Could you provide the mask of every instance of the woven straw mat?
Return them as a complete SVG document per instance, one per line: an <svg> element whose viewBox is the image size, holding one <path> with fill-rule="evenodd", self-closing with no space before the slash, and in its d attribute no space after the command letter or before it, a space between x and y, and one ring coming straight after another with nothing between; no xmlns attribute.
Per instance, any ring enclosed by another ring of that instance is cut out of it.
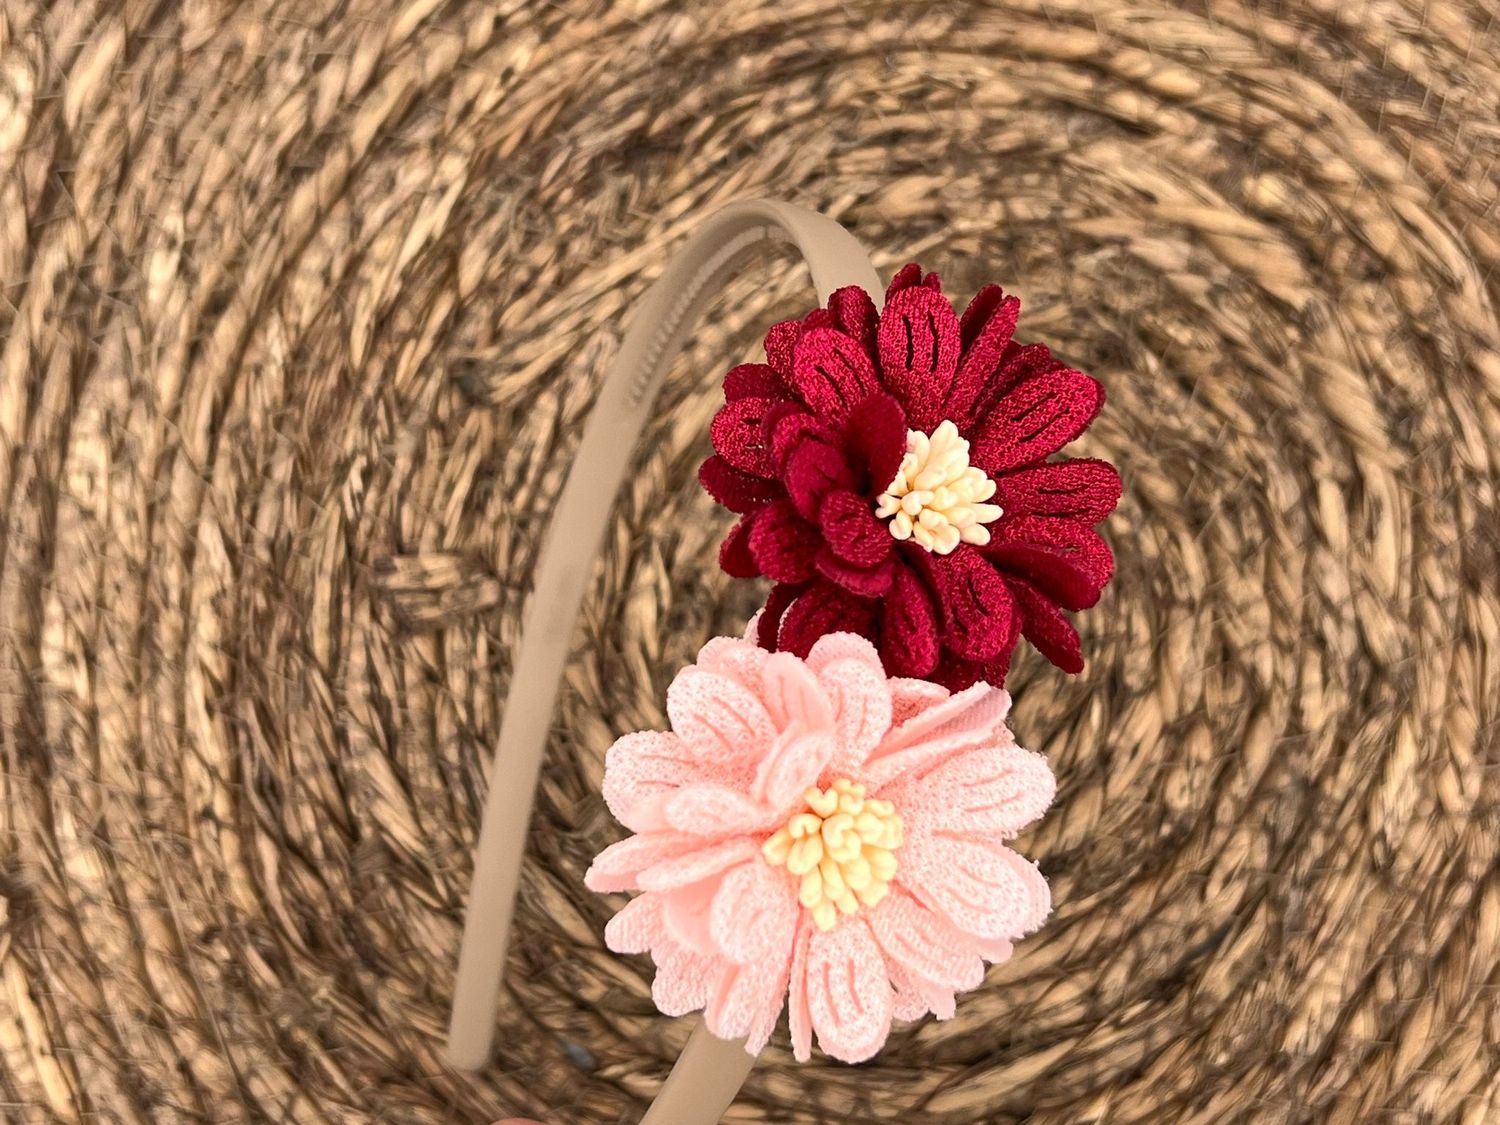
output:
<svg viewBox="0 0 1500 1125"><path fill-rule="evenodd" d="M693 1024L655 1014L649 961L602 949L610 902L580 885L591 855L621 834L598 798L604 749L623 731L661 726L667 681L711 634L738 631L764 591L718 573L714 548L730 522L694 483L723 370L758 356L763 328L812 304L805 272L773 252L729 288L675 369L619 501L577 634L529 842L494 1064L478 1076L448 1070L440 1054L474 840L539 538L625 318L687 231L725 201L773 194L839 218L869 247L883 276L918 259L961 301L990 279L1023 296L1022 332L1107 383L1110 406L1076 451L1120 464L1126 497L1106 529L1119 560L1112 589L1081 621L1089 669L1070 679L1024 649L1011 678L1017 736L1048 755L1061 782L1055 809L1020 841L1053 881L1055 916L946 1021L903 1026L871 1065L795 1064L780 1032L727 1117L732 1122L1500 1122L1500 462L1500 8L1491 0L924 3L818 0L728 4L395 0L0 0L0 1116L19 1122L486 1123L515 1113L565 1125L637 1121Z"/></svg>

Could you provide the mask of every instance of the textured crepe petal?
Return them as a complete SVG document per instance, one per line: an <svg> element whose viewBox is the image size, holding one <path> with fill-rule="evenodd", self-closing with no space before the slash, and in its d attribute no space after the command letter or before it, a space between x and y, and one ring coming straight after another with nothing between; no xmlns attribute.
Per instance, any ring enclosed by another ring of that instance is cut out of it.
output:
<svg viewBox="0 0 1500 1125"><path fill-rule="evenodd" d="M851 1063L861 1062L871 1057L886 1040L891 1024L894 995L884 965L882 954L867 924L858 919L846 919L829 931L815 931L810 937L806 969L807 1009L821 1049L832 1057Z"/></svg>
<svg viewBox="0 0 1500 1125"><path fill-rule="evenodd" d="M959 929L975 936L1015 939L1037 928L1050 910L1050 894L1045 881L1033 865L1004 846L924 830L919 827L908 834L903 846L897 880L908 891Z"/></svg>
<svg viewBox="0 0 1500 1125"><path fill-rule="evenodd" d="M705 459L699 471L700 483L714 500L732 512L742 514L750 512L762 505L786 496L786 489L780 481L761 478L736 468L718 454Z"/></svg>
<svg viewBox="0 0 1500 1125"><path fill-rule="evenodd" d="M1063 369L1033 377L1008 392L984 415L971 439L971 461L989 473L997 473L1042 461L1079 436L1087 428L1104 404L1104 387L1093 378L1075 370Z"/></svg>
<svg viewBox="0 0 1500 1125"><path fill-rule="evenodd" d="M788 500L779 500L765 506L757 512L748 537L748 550L760 572L774 581L788 583L806 582L815 575L814 561L824 542L816 527L803 518L796 507Z"/></svg>
<svg viewBox="0 0 1500 1125"><path fill-rule="evenodd" d="M789 955L800 915L795 882L782 871L758 860L736 868L726 875L719 886L710 911L710 932L721 952L732 961L741 964L779 955Z"/></svg>
<svg viewBox="0 0 1500 1125"><path fill-rule="evenodd" d="M1113 466L1101 460L1082 458L1046 463L1005 473L993 478L996 486L993 502L1009 514L1062 517L1090 524L1103 520L1113 511L1121 496L1121 480Z"/></svg>
<svg viewBox="0 0 1500 1125"><path fill-rule="evenodd" d="M948 300L938 292L924 286L904 289L890 298L882 312L877 334L882 380L904 406L911 428L931 433L941 420L945 400L956 370L960 350L958 321Z"/></svg>
<svg viewBox="0 0 1500 1125"><path fill-rule="evenodd" d="M994 526L991 542L983 548L983 555L1003 571L1019 574L1039 590L1064 608L1078 610L1094 605L1113 572L1113 556L1108 545L1098 533L1076 521L1035 516L1018 516L1000 520Z"/></svg>
<svg viewBox="0 0 1500 1125"><path fill-rule="evenodd" d="M1010 743L991 743L969 752L953 756L925 774L893 789L882 790L882 795L898 803L899 808L922 808L927 828L936 831L999 838L1013 837L1044 814L1055 796L1056 780L1043 756Z"/></svg>
<svg viewBox="0 0 1500 1125"><path fill-rule="evenodd" d="M868 396L880 391L880 382L870 357L858 341L834 328L809 330L797 343L793 363L792 386L804 403L821 417L837 425L845 421L853 409Z"/></svg>
<svg viewBox="0 0 1500 1125"><path fill-rule="evenodd" d="M766 746L775 738L777 731L759 696L734 679L690 666L677 674L667 692L667 711L673 730L696 752L711 759L723 758L729 762L758 759Z"/></svg>

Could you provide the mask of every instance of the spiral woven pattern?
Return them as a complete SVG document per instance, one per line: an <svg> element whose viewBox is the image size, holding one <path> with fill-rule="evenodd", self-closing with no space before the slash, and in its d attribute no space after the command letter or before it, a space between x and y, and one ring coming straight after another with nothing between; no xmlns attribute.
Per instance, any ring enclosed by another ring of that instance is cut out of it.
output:
<svg viewBox="0 0 1500 1125"><path fill-rule="evenodd" d="M625 315L695 221L731 198L769 194L825 211L856 231L884 273L918 258L962 298L989 279L1023 295L1023 330L1107 383L1111 404L1077 451L1123 467L1115 585L1083 623L1089 670L1070 680L1024 650L1012 674L1017 736L1048 755L1062 785L1054 811L1021 842L1053 880L1056 916L947 1021L909 1027L869 1066L794 1065L781 1032L727 1120L791 1122L1493 1122L1500 1113L1500 499L1500 185L1500 17L1490 0L1005 4L792 0L721 5L396 0L2 0L0 41L0 1114L21 1122L487 1122L516 1112L568 1124L635 1120L690 1029L653 1012L648 961L606 954L600 934L612 907L581 887L588 858L618 835L598 796L604 748L622 731L661 725L666 682L710 634L740 630L761 591L721 578L713 550L728 521L694 485L722 370L756 354L764 326L808 307L811 288L789 259L770 259L734 284L676 368L616 511L578 635L529 845L495 1065L479 1076L448 1071L439 1056L474 838L538 541Z"/></svg>

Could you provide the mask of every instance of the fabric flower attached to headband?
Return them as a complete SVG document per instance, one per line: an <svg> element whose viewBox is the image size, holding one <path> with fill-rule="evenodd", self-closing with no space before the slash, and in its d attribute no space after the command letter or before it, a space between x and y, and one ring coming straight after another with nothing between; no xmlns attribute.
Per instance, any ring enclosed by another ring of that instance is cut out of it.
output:
<svg viewBox="0 0 1500 1125"><path fill-rule="evenodd" d="M1005 723L1010 696L984 682L955 693L926 681L888 677L871 642L839 632L812 643L806 659L756 645L748 639L716 638L673 681L666 700L672 731L635 733L618 740L607 755L603 794L614 815L635 834L601 852L585 878L595 892L642 891L609 922L605 941L616 953L651 953L657 967L652 997L668 1016L703 1009L709 1031L759 1054L787 1003L794 1054L808 1059L814 1032L824 1052L849 1063L868 1059L883 1045L893 1020L954 1014L955 994L979 986L987 962L1008 960L1014 940L1038 928L1050 910L1049 887L1037 868L1005 844L1051 804L1056 782L1043 756L1018 747Z"/></svg>
<svg viewBox="0 0 1500 1125"><path fill-rule="evenodd" d="M979 681L1002 685L1013 649L1022 634L1061 669L1077 673L1083 665L1078 636L1064 612L1093 606L1113 571L1113 554L1093 528L1113 510L1122 492L1118 473L1103 460L1050 458L1085 430L1104 403L1100 383L1056 360L1044 344L1018 345L1013 338L1021 305L992 284L979 291L960 319L942 292L938 277L912 264L895 275L879 313L863 288L843 288L805 318L776 324L764 339L768 363L740 365L724 377L725 404L711 426L714 452L699 474L711 496L743 517L721 547L721 566L734 577L770 577L775 583L759 628L762 646L806 656L820 636L842 629L874 641L888 674L932 679L956 691Z"/></svg>

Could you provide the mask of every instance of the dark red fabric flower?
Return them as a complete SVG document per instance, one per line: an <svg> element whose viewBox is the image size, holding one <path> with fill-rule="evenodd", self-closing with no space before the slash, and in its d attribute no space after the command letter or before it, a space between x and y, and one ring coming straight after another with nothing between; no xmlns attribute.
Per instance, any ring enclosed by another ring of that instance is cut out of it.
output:
<svg viewBox="0 0 1500 1125"><path fill-rule="evenodd" d="M731 576L770 578L775 582L759 625L761 644L805 657L818 637L837 630L859 633L875 642L889 675L927 678L955 690L980 680L1002 685L1015 643L1023 635L1054 664L1072 673L1083 667L1078 636L1065 613L1094 605L1114 569L1111 550L1093 528L1113 510L1122 492L1118 473L1103 460L1050 458L1087 428L1105 401L1098 381L1057 361L1045 345L1014 342L1020 302L988 284L957 317L936 276L911 263L892 279L882 312L858 286L837 290L824 308L773 326L765 337L766 363L736 366L724 379L725 402L710 428L715 453L700 468L704 488L741 518L721 547L721 565Z"/></svg>

